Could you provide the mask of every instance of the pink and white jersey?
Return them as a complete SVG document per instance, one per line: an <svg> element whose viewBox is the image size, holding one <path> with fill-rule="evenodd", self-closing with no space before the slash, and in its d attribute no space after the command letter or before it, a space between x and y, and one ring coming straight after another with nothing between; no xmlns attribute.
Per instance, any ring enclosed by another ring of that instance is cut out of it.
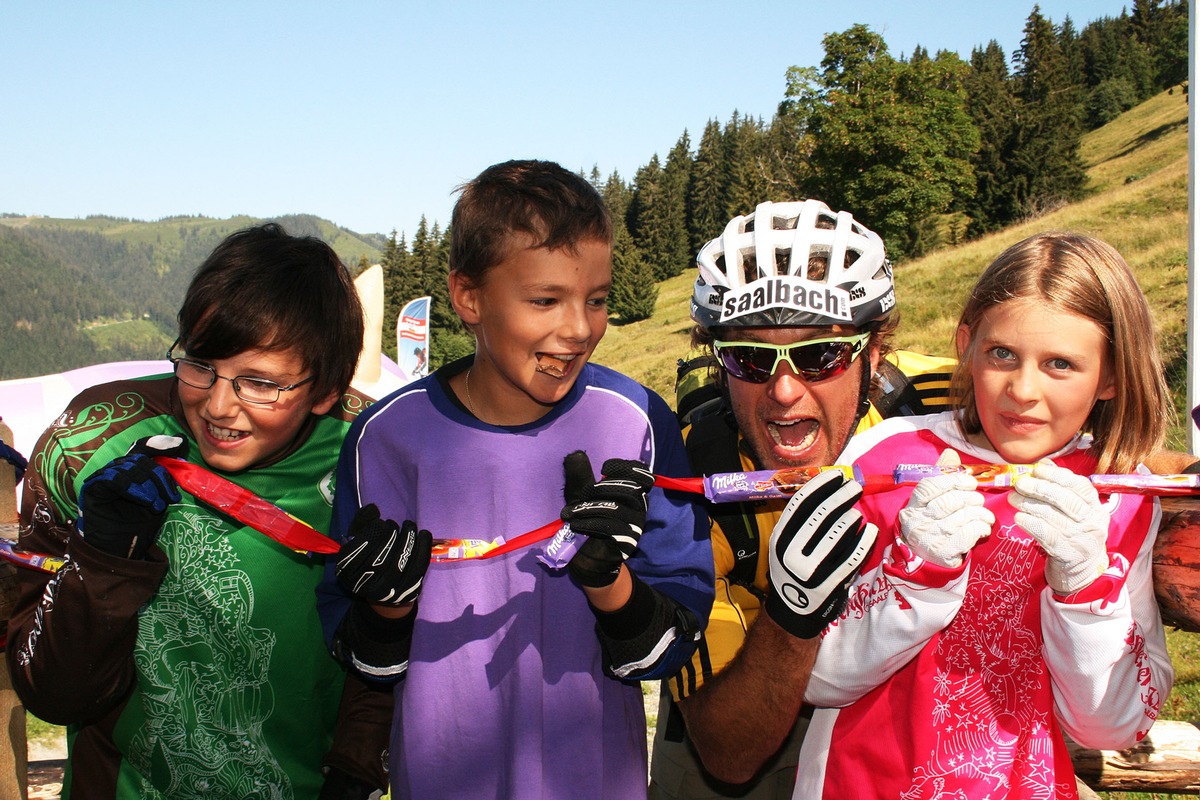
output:
<svg viewBox="0 0 1200 800"><path fill-rule="evenodd" d="M1077 798L1074 775L1062 732L1085 746L1110 749L1128 746L1147 734L1174 679L1151 579L1151 553L1160 518L1158 499L1133 494L1100 496L1110 514L1108 571L1085 590L1066 598L1055 595L1044 580L1045 554L1014 521L1007 489L984 491L985 503L998 520L989 537L979 542L957 570L925 562L899 540L898 515L915 487L907 486L863 497L858 508L881 529L878 540L851 592L847 611L826 631L805 700L817 706L800 758L795 798L1058 798ZM898 463L933 464L947 447L958 451L964 464L999 463L999 455L964 441L950 412L923 417L889 419L853 440L841 462L857 464L865 474L889 474ZM1051 457L1055 463L1085 476L1094 472L1095 460L1084 437Z"/></svg>

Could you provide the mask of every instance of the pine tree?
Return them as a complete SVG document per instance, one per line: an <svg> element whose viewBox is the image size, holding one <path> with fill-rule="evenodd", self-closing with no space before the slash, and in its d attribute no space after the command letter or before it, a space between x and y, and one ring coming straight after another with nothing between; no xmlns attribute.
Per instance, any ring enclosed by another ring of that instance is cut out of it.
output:
<svg viewBox="0 0 1200 800"><path fill-rule="evenodd" d="M971 70L966 79L969 111L980 134L980 146L971 160L976 186L975 196L967 203L966 212L969 217L968 234L974 237L1003 227L1020 217L1009 167L1014 140L1014 122L1016 102L1011 90L1005 56L1001 46L993 39L982 49L976 48L971 54Z"/></svg>
<svg viewBox="0 0 1200 800"><path fill-rule="evenodd" d="M397 232L393 230L385 247L381 261L385 285L384 322L382 345L384 352L394 359L396 355L395 324L402 307L412 298L413 285L408 267L408 252L403 237L397 238Z"/></svg>
<svg viewBox="0 0 1200 800"><path fill-rule="evenodd" d="M608 311L622 322L627 323L649 318L653 314L658 295L658 288L655 283L653 271L648 263L643 260L636 245L623 224L615 226L614 235L612 278L613 284L608 300Z"/></svg>
<svg viewBox="0 0 1200 800"><path fill-rule="evenodd" d="M736 109L722 130L721 143L723 196L725 203L723 218L729 220L736 216L751 213L760 199L753 196L745 180L746 171L743 162L748 156L743 150L746 139L742 135L744 123L740 114Z"/></svg>
<svg viewBox="0 0 1200 800"><path fill-rule="evenodd" d="M1086 175L1078 152L1082 131L1081 109L1078 88L1070 83L1066 62L1053 25L1035 7L1026 23L1020 49L1014 56L1014 93L1019 102L1016 130L1016 140L1011 164L1017 201L1024 215L1034 217L1082 196Z"/></svg>
<svg viewBox="0 0 1200 800"><path fill-rule="evenodd" d="M414 258L420 258L420 273L422 277L422 293L431 297L430 320L441 332L462 333L466 331L450 302L448 283L448 270L449 230L443 233L436 221L425 238L418 254L417 239L414 239ZM418 228L419 235L422 228Z"/></svg>
<svg viewBox="0 0 1200 800"><path fill-rule="evenodd" d="M669 153L661 178L661 190L656 211L662 231L661 253L662 267L656 270L656 277L661 280L679 275L694 263L694 253L691 249L688 234L688 219L687 192L690 181L692 162L689 136L686 129Z"/></svg>
<svg viewBox="0 0 1200 800"><path fill-rule="evenodd" d="M1075 29L1074 24L1069 15L1064 18L1057 31L1059 47L1062 53L1067 82L1076 86L1081 86L1085 84L1081 37Z"/></svg>
<svg viewBox="0 0 1200 800"><path fill-rule="evenodd" d="M411 255L409 262L409 268L414 292L421 295L426 294L430 288L431 274L435 267L436 242L433 237L426 217L422 214L410 246Z"/></svg>
<svg viewBox="0 0 1200 800"><path fill-rule="evenodd" d="M644 249L651 235L651 219L650 208L657 202L658 186L661 170L661 165L657 152L651 158L649 162L637 170L634 176L629 204L626 209L625 220L627 229L638 247Z"/></svg>
<svg viewBox="0 0 1200 800"><path fill-rule="evenodd" d="M603 185L597 187L612 218L614 227L620 226L628 232L626 220L629 208L632 201L633 191L615 169L608 177Z"/></svg>
<svg viewBox="0 0 1200 800"><path fill-rule="evenodd" d="M1156 85L1163 90L1187 81L1188 13L1186 2L1176 2L1164 4L1162 0L1134 0L1131 21L1134 37L1145 45L1150 54L1154 68Z"/></svg>
<svg viewBox="0 0 1200 800"><path fill-rule="evenodd" d="M678 249L680 241L686 246L686 236L680 198L674 197L674 187L672 176L665 173L656 154L648 164L638 170L632 199L626 216L629 231L638 249L658 280L678 274L682 268L678 264Z"/></svg>
<svg viewBox="0 0 1200 800"><path fill-rule="evenodd" d="M724 172L720 124L715 120L710 120L706 125L693 161L687 193L689 213L688 224L689 253L694 257L705 243L719 235L730 217L726 217L725 186L721 183Z"/></svg>
<svg viewBox="0 0 1200 800"><path fill-rule="evenodd" d="M1108 18L1091 22L1078 37L1084 92L1084 118L1088 128L1097 128L1157 92L1154 68L1149 50L1134 37L1130 19L1124 17L1117 19Z"/></svg>
<svg viewBox="0 0 1200 800"><path fill-rule="evenodd" d="M731 216L752 212L757 204L765 201L788 199L791 194L791 182L776 173L786 173L777 167L775 155L764 124L760 118L743 117L739 120L733 120L725 132L730 141L726 149L729 181L727 195Z"/></svg>
<svg viewBox="0 0 1200 800"><path fill-rule="evenodd" d="M413 276L418 276L419 288L414 296L427 296L431 298L429 312L430 346L429 357L431 369L435 369L458 358L468 355L474 350L474 340L450 304L448 282L450 229L442 231L436 221L431 228L423 215L413 239L411 262Z"/></svg>

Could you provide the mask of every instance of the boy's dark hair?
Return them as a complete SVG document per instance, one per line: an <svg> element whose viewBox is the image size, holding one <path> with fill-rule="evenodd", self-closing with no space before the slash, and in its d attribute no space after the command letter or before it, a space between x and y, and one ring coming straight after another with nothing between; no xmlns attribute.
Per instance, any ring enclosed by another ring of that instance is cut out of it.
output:
<svg viewBox="0 0 1200 800"><path fill-rule="evenodd" d="M508 255L513 235L523 234L532 238L534 248L574 250L582 241L595 240L612 243L612 220L598 192L587 180L553 162L534 160L513 160L488 167L474 179L458 188L461 193L452 213L450 232L449 269L464 275L472 284L479 284L487 270L503 261Z"/></svg>
<svg viewBox="0 0 1200 800"><path fill-rule="evenodd" d="M316 237L293 237L277 224L269 223L235 232L220 243L196 271L178 315L180 344L189 356L207 360L227 358L255 348L271 351L294 349L314 376L312 396L320 398L346 389L352 379L363 343L364 327L363 309L349 273L332 248Z"/></svg>

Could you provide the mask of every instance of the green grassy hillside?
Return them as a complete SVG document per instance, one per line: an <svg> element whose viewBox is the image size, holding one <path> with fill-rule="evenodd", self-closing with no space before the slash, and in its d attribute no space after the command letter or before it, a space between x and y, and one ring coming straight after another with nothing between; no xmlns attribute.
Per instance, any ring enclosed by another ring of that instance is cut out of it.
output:
<svg viewBox="0 0 1200 800"><path fill-rule="evenodd" d="M262 221L244 216L222 219L199 217L174 217L148 222L101 216L73 219L0 215L0 353L0 380L51 373L106 361L161 357L174 337L176 312L196 268L227 234ZM359 235L312 215L288 215L277 220L293 234L317 236L330 244L353 271L364 257L369 263L377 262L386 243L382 235ZM136 323L115 325L116 320Z"/></svg>
<svg viewBox="0 0 1200 800"><path fill-rule="evenodd" d="M0 224L17 229L51 229L100 234L109 239L133 245L149 245L159 251L164 265L184 251L188 239L200 239L216 243L234 231L267 221L243 215L222 219L199 216L174 216L151 222L95 215L80 219L8 216L0 217ZM329 243L347 265L354 266L364 256L372 263L378 262L387 239L379 234L358 234L319 217L303 214L272 218L293 234L318 236Z"/></svg>
<svg viewBox="0 0 1200 800"><path fill-rule="evenodd" d="M952 332L967 291L990 260L1010 245L1034 233L1047 230L1077 230L1101 237L1119 250L1133 268L1155 314L1163 355L1179 409L1186 402L1187 218L1187 97L1178 92L1161 94L1085 137L1081 150L1090 178L1088 197L1049 214L962 245L941 250L918 260L896 264L897 295L902 322L898 338L898 346L936 354L952 355ZM688 305L695 270L689 269L685 274L662 283L654 317L637 323L611 327L595 354L596 361L621 369L673 401L675 361L686 352L690 324ZM1182 426L1177 426L1170 441L1174 447L1183 447Z"/></svg>

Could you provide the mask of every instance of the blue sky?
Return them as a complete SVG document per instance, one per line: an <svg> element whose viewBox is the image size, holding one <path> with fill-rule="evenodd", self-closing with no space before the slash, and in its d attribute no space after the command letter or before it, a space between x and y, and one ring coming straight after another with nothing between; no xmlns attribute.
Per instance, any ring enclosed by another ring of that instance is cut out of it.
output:
<svg viewBox="0 0 1200 800"><path fill-rule="evenodd" d="M63 217L104 214L150 220L176 214L267 216L312 213L359 232L413 232L422 214L445 226L453 203L452 189L490 164L511 158L551 158L572 169L617 171L627 180L656 153L663 157L686 128L696 141L707 120L727 121L733 112L769 119L783 95L786 68L817 65L823 55L821 37L862 22L883 35L892 54L909 54L916 44L963 55L995 38L1009 55L1017 47L1033 0L928 0L693 2L355 2L255 2L59 2L55 0L5 0L0 26L0 211ZM1099 16L1118 16L1126 4L1118 0L1041 0L1040 11L1057 24L1069 15L1078 29Z"/></svg>

